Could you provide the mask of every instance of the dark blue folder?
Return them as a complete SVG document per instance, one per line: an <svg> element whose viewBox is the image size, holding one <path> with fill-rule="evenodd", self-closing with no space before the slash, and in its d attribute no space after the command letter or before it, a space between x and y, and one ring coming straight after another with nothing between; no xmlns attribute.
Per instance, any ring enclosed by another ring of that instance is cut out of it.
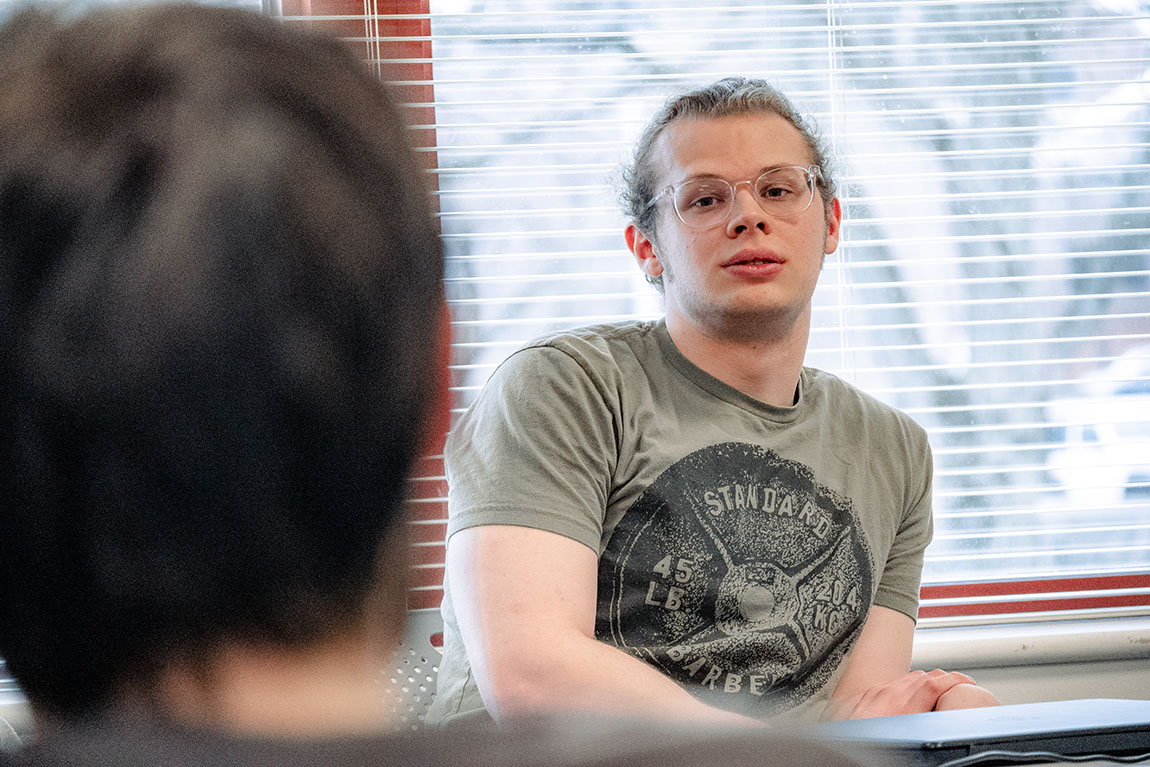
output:
<svg viewBox="0 0 1150 767"><path fill-rule="evenodd" d="M822 737L855 745L872 754L876 759L893 765L939 765L955 760L983 754L985 759L969 760L980 765L1019 763L1005 758L993 760L988 752L1046 752L1075 757L1091 755L1126 756L1150 753L1150 700L1104 699L1078 699L877 718L822 723L816 727L816 733Z"/></svg>

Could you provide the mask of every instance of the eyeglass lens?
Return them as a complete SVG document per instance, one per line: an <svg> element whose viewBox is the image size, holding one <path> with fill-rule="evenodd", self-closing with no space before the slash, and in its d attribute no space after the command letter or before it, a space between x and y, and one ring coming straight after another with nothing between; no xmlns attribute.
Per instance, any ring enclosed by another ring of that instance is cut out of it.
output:
<svg viewBox="0 0 1150 767"><path fill-rule="evenodd" d="M786 167L767 171L752 182L748 181L735 182L734 186L722 178L698 178L685 182L676 189L674 196L674 207L679 218L688 226L702 229L717 225L726 221L729 216L737 187L741 184L752 184L753 194L763 211L773 216L786 218L798 215L809 207L813 197L811 177L806 169L795 167Z"/></svg>

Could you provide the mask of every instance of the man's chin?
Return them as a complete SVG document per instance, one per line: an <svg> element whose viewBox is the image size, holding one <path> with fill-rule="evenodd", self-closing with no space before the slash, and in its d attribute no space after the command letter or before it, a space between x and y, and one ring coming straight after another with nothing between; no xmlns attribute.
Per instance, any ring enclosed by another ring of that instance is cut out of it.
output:
<svg viewBox="0 0 1150 767"><path fill-rule="evenodd" d="M801 331L805 338L809 323L810 304L781 304L777 302L762 301L755 303L743 302L737 305L718 306L697 314L697 320L687 320L713 338L741 343L754 342L772 342L791 337L797 331Z"/></svg>

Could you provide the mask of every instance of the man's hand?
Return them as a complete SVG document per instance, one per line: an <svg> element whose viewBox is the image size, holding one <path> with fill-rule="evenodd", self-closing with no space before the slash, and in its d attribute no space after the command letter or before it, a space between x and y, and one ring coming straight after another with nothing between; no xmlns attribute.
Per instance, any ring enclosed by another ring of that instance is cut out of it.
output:
<svg viewBox="0 0 1150 767"><path fill-rule="evenodd" d="M934 710L939 711L957 709L983 707L1000 705L1000 701L989 691L977 685L963 683L955 686L948 690L940 696Z"/></svg>
<svg viewBox="0 0 1150 767"><path fill-rule="evenodd" d="M914 621L904 614L875 605L848 660L846 670L835 689L831 703L823 714L826 719L864 718L993 705L1000 703L991 693L976 685L972 678L962 673L938 670L909 672L914 629Z"/></svg>
<svg viewBox="0 0 1150 767"><path fill-rule="evenodd" d="M981 691L993 701L993 696L976 686L972 678L960 672L947 672L937 669L930 672L912 671L890 682L869 688L860 693L844 698L835 698L825 712L824 719L853 719L927 712L938 709L949 693L965 689ZM970 707L962 704L964 697L968 700L976 700L976 695L968 690L951 699L957 705L949 706L955 708ZM969 705L993 705L993 703L973 703Z"/></svg>

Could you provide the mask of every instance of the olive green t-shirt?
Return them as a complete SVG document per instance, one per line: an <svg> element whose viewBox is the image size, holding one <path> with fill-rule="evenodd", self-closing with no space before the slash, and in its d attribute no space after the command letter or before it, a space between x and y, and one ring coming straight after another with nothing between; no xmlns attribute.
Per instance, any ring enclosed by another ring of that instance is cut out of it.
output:
<svg viewBox="0 0 1150 767"><path fill-rule="evenodd" d="M599 556L596 637L655 666L708 705L751 716L815 718L823 711L872 604L916 616L924 549L931 539L931 453L924 430L908 417L835 377L812 368L803 368L793 407L776 407L751 398L696 367L677 350L661 320L596 326L540 338L514 354L498 368L475 403L453 429L447 444L449 535L477 525L521 525L553 532L590 546ZM486 716L458 633L448 581L443 604L445 648L431 722Z"/></svg>

